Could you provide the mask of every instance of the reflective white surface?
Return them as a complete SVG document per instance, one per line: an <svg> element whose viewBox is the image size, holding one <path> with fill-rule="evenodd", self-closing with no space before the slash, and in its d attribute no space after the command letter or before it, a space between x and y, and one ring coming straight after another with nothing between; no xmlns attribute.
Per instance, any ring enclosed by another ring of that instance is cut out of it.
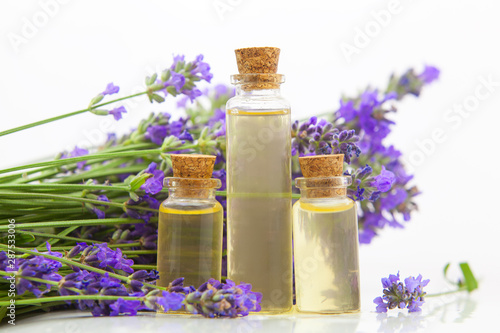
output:
<svg viewBox="0 0 500 333"><path fill-rule="evenodd" d="M298 333L321 332L412 332L416 331L435 332L498 332L496 316L499 305L494 305L494 296L484 291L469 295L461 294L438 298L428 298L422 312L409 314L405 311L395 310L386 314L374 313L374 305L366 298L363 309L359 314L337 315L308 315L295 313L272 316L256 315L235 319L207 319L197 316L143 313L135 317L106 317L94 318L87 312L81 312L76 310L55 312L36 316L18 321L15 327L3 325L0 329L7 329L11 332L67 333L94 332L122 333L133 332L167 332L171 333L190 332L200 333L209 332L291 332Z"/></svg>

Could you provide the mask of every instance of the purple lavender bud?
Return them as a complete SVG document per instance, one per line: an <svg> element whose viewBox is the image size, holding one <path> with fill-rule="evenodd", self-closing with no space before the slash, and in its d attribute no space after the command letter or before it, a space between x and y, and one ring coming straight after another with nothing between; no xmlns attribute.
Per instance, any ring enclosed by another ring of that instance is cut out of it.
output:
<svg viewBox="0 0 500 333"><path fill-rule="evenodd" d="M82 247L78 245L76 245L68 252L67 257L68 258L72 258L80 254Z"/></svg>
<svg viewBox="0 0 500 333"><path fill-rule="evenodd" d="M142 286L143 288L143 283L137 280L132 280L130 283L131 286L133 291L138 292L136 291L141 291Z"/></svg>
<svg viewBox="0 0 500 333"><path fill-rule="evenodd" d="M97 261L99 260L97 255L93 254L94 255L90 255L86 257L85 257L84 261L87 263Z"/></svg>
<svg viewBox="0 0 500 333"><path fill-rule="evenodd" d="M196 291L189 293L186 297L186 301L189 302L193 302L197 301L201 299L202 293L198 291Z"/></svg>
<svg viewBox="0 0 500 333"><path fill-rule="evenodd" d="M333 125L332 123L328 123L322 128L324 130L322 131L326 133L327 132L329 132L333 129Z"/></svg>
<svg viewBox="0 0 500 333"><path fill-rule="evenodd" d="M173 292L183 292L185 291L184 288L185 287L179 286L174 286L170 288L170 291Z"/></svg>
<svg viewBox="0 0 500 333"><path fill-rule="evenodd" d="M306 121L305 123L302 123L299 128L299 132L300 132L304 131L308 129L309 125Z"/></svg>
<svg viewBox="0 0 500 333"><path fill-rule="evenodd" d="M348 136L348 131L343 131L341 132L340 133L338 139L340 142L345 141L346 141L346 140Z"/></svg>
<svg viewBox="0 0 500 333"><path fill-rule="evenodd" d="M206 291L208 286L208 282L207 282L203 283L203 284L199 286L198 291L202 292Z"/></svg>
<svg viewBox="0 0 500 333"><path fill-rule="evenodd" d="M146 279L149 275L149 273L145 270L139 270L130 275L129 278L133 280L142 280Z"/></svg>
<svg viewBox="0 0 500 333"><path fill-rule="evenodd" d="M184 279L185 278L181 277L179 278L178 278L172 281L171 284L173 286L182 286L184 281Z"/></svg>
<svg viewBox="0 0 500 333"><path fill-rule="evenodd" d="M329 141L333 140L334 134L335 133L329 132L325 133L323 136L323 140L328 141Z"/></svg>

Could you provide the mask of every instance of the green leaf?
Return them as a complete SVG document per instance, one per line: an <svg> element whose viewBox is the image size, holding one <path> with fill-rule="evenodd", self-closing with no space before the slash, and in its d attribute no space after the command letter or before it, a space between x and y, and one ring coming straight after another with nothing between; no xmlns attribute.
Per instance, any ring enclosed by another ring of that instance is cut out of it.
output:
<svg viewBox="0 0 500 333"><path fill-rule="evenodd" d="M469 263L464 262L459 264L463 274L465 281L465 285L467 289L468 293L478 288L478 283L468 264Z"/></svg>
<svg viewBox="0 0 500 333"><path fill-rule="evenodd" d="M447 275L447 272L450 266L450 263L447 263L444 268L444 272L443 272L446 279Z"/></svg>
<svg viewBox="0 0 500 333"><path fill-rule="evenodd" d="M136 191L137 190L144 184L146 180L154 176L153 175L153 174L148 173L144 173L134 177L130 182L130 188L132 192Z"/></svg>
<svg viewBox="0 0 500 333"><path fill-rule="evenodd" d="M154 101L158 102L156 103L161 103L165 101L165 99L161 96L157 94L155 94L153 93L152 97Z"/></svg>
<svg viewBox="0 0 500 333"><path fill-rule="evenodd" d="M16 232L15 235L15 240L16 244L22 244L31 243L35 241L35 236L34 236L30 234L21 234ZM0 238L0 242L6 244L8 244L8 235L7 235L4 237Z"/></svg>
<svg viewBox="0 0 500 333"><path fill-rule="evenodd" d="M5 319L7 312L7 307L5 306L1 307L0 308L0 323L3 319L4 317Z"/></svg>

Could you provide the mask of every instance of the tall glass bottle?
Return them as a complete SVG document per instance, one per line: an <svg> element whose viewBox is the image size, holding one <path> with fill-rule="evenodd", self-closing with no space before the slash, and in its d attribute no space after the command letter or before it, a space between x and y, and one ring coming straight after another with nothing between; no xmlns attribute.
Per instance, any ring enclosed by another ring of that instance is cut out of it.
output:
<svg viewBox="0 0 500 333"><path fill-rule="evenodd" d="M184 284L198 287L210 278L221 279L223 220L223 208L215 199L215 190L221 186L220 180L210 178L215 160L215 156L178 154L171 155L174 169L174 177L164 178L164 186L169 189L169 196L160 206L158 233L158 269L160 277L156 284L164 287L168 286L171 281L180 277L184 277Z"/></svg>
<svg viewBox="0 0 500 333"><path fill-rule="evenodd" d="M237 61L240 74L231 76L232 82L236 87L236 96L227 102L227 145L226 150L227 178L228 262L228 278L237 282L244 281L252 284L254 290L263 293L262 312L279 313L289 311L292 306L292 239L291 216L291 127L290 104L280 95L280 84L284 82L284 75L276 74L279 52L278 48L250 48L236 50Z"/></svg>
<svg viewBox="0 0 500 333"><path fill-rule="evenodd" d="M343 155L325 155L299 158L304 178L298 178L294 181L301 192L301 199L294 204L293 211L293 225L296 290L296 302L298 311L321 313L333 313L356 312L360 310L359 269L358 250L358 233L356 207L354 202L346 196L346 189L352 180L350 176L340 176L342 172Z"/></svg>

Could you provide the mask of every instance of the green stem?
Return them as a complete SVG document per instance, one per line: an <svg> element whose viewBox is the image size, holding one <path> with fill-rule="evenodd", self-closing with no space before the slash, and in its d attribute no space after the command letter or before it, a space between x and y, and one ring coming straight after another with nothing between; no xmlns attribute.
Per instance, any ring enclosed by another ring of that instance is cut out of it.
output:
<svg viewBox="0 0 500 333"><path fill-rule="evenodd" d="M157 269L157 266L155 265L132 265L131 267L135 269L136 270L142 270L140 269L148 270Z"/></svg>
<svg viewBox="0 0 500 333"><path fill-rule="evenodd" d="M55 236L66 236L78 228L80 227L78 226L72 226L66 228ZM60 239L58 238L53 238L51 237L47 242L51 245L53 245L60 241ZM46 242L45 244L41 243L37 248L40 249L44 248L46 246Z"/></svg>
<svg viewBox="0 0 500 333"><path fill-rule="evenodd" d="M21 126L4 131L0 133L0 137L6 135L27 129L48 123L56 121L62 119L87 112L91 110L90 106L89 108L84 109L61 115L43 120ZM92 106L92 109L96 109L103 106L108 105L115 102L131 98L146 94L146 91L116 99L103 103Z"/></svg>
<svg viewBox="0 0 500 333"><path fill-rule="evenodd" d="M124 254L132 254L136 255L147 254L157 254L157 250L125 250L121 252Z"/></svg>
<svg viewBox="0 0 500 333"><path fill-rule="evenodd" d="M109 249L110 248L126 248L130 247L141 246L141 243L137 242L133 242L135 243L128 243L112 244L108 244ZM75 246L71 245L69 246L63 246L51 247L52 251L59 251L70 250ZM131 253L135 253L134 249L129 251L122 251L122 253L128 252ZM90 243L103 243L100 241L90 241ZM41 245L45 246L45 242ZM139 251L141 250L136 250Z"/></svg>
<svg viewBox="0 0 500 333"><path fill-rule="evenodd" d="M128 224L144 223L143 219L119 218L106 218L104 219L98 219L76 220L63 221L41 222L37 222L16 224L16 228L27 229L44 228L67 227L75 225L80 226L88 226L105 225L109 224L113 225ZM0 231L5 231L8 229L8 225L0 225ZM150 222L158 220L156 218L152 218Z"/></svg>
<svg viewBox="0 0 500 333"><path fill-rule="evenodd" d="M67 304L67 303L63 301L59 301L57 302L53 302L49 304L40 305L24 307L24 308L17 310L16 308L16 315L21 315L27 313L46 309L55 306L60 305Z"/></svg>
<svg viewBox="0 0 500 333"><path fill-rule="evenodd" d="M91 154L83 156L74 157L45 162L35 163L10 168L6 169L0 170L0 174L5 173L21 170L42 167L46 167L50 166L54 167L84 161L96 160L105 161L114 158L118 157L122 157L141 156L147 154L158 154L162 153L161 149L149 149L147 150L130 151L100 154ZM181 146L175 149L190 149L183 146ZM194 145L185 145L188 146L196 146Z"/></svg>
<svg viewBox="0 0 500 333"><path fill-rule="evenodd" d="M59 283L54 281L48 280L43 279L34 277L26 276L19 276L19 278L22 278L28 280L45 284L48 284L52 286L56 286L57 287ZM12 276L12 272L1 271L0 269L0 276L8 276L8 277ZM76 288L64 288L74 292L79 293L82 291Z"/></svg>
<svg viewBox="0 0 500 333"><path fill-rule="evenodd" d="M120 299L127 300L144 300L144 297L124 296L115 296L93 295L70 295L66 296L57 296L49 297L33 298L21 300L16 300L15 305L30 305L43 303L63 301L93 300L116 300ZM1 301L0 306L8 306L10 303L10 301Z"/></svg>
<svg viewBox="0 0 500 333"><path fill-rule="evenodd" d="M467 291L467 289L468 288L464 287L457 288L459 289L449 291L425 295L425 298L432 297L437 297L441 296L455 293L465 291Z"/></svg>
<svg viewBox="0 0 500 333"><path fill-rule="evenodd" d="M65 258L61 258L47 254L33 251L26 249L17 247L14 249L10 249L11 251L13 250L17 252L25 253L36 256L40 256L63 263L72 266L74 266L103 275L108 274L108 275L128 284L130 283L130 279L128 277L117 274L87 265ZM147 283L143 283L143 285L149 287L164 290L168 290L168 288L161 287ZM8 246L4 244L0 244L0 249L9 250Z"/></svg>
<svg viewBox="0 0 500 333"><path fill-rule="evenodd" d="M11 198L9 197L24 198L43 198L58 199L64 201L76 201L84 203L89 203L99 205L109 206L114 207L127 208L143 210L148 211L157 212L157 210L152 208L135 205L127 205L124 203L112 202L108 202L97 200L79 197L75 197L59 195L43 193L28 193L6 192L0 192L0 198L3 197Z"/></svg>
<svg viewBox="0 0 500 333"><path fill-rule="evenodd" d="M78 242L83 242L91 244L92 243L100 243L103 241L92 240L80 238L65 236L49 234L48 233L34 232L22 230L17 230L18 226L16 226L16 233L22 234L26 234L36 236L42 237L53 238Z"/></svg>
<svg viewBox="0 0 500 333"><path fill-rule="evenodd" d="M122 186L113 184L113 186L101 185L70 184L52 184L43 183L41 184L0 184L0 189L18 189L22 191L26 189L47 190L64 190L73 191L88 190L92 191L95 190L116 191L120 191L125 192L130 191L130 186Z"/></svg>

